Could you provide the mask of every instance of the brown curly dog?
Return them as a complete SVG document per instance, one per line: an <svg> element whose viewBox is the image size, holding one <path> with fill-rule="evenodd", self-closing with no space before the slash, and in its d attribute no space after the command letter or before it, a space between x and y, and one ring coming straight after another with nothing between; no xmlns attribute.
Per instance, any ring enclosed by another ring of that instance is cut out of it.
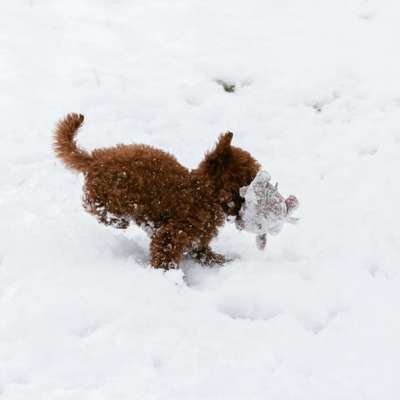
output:
<svg viewBox="0 0 400 400"><path fill-rule="evenodd" d="M183 254L189 254L204 265L221 264L225 262L225 257L213 252L208 244L216 234L218 227L223 225L225 216L237 216L243 201L239 194L239 189L250 184L260 168L258 162L247 152L239 148L231 146L232 132L227 132L221 135L214 149L206 154L203 160L196 169L190 171L179 163L174 156L156 148L141 144L118 145L114 147L98 149L88 152L78 147L74 138L84 119L83 115L70 113L56 125L54 148L57 155L67 167L82 172L85 178L83 204L85 209L96 216L100 222L122 229L126 229L131 221L144 228L151 238L150 250L151 266L158 268L177 268Z"/></svg>

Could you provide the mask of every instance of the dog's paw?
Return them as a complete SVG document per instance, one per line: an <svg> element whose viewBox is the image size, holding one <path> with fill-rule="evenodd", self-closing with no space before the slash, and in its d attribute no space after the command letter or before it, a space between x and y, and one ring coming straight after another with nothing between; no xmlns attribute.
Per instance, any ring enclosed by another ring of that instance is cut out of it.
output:
<svg viewBox="0 0 400 400"><path fill-rule="evenodd" d="M214 252L208 249L200 251L194 251L189 254L197 261L201 264L205 266L222 265L227 262L229 261L226 256Z"/></svg>
<svg viewBox="0 0 400 400"><path fill-rule="evenodd" d="M226 254L224 255L216 253L213 253L211 257L206 258L205 261L201 262L202 265L207 266L222 266L226 264L231 263L241 258L238 254Z"/></svg>
<svg viewBox="0 0 400 400"><path fill-rule="evenodd" d="M229 253L225 255L225 261L226 259L225 263L231 263L237 260L239 260L241 259L240 255L239 255L235 253Z"/></svg>

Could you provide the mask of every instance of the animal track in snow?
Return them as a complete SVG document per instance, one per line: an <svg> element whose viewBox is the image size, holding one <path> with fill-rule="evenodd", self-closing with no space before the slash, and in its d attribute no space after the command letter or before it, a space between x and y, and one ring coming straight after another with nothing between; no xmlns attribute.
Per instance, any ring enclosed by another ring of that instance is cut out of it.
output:
<svg viewBox="0 0 400 400"><path fill-rule="evenodd" d="M247 79L243 80L238 83L237 83L232 80L227 79L223 79L217 78L219 79L215 79L215 82L223 88L225 92L230 93L234 93L236 92L238 88L243 88L241 87L249 86L252 82L251 80Z"/></svg>
<svg viewBox="0 0 400 400"><path fill-rule="evenodd" d="M101 325L98 321L92 321L88 323L87 323L75 330L75 334L80 338L86 338L92 335L100 329Z"/></svg>
<svg viewBox="0 0 400 400"><path fill-rule="evenodd" d="M376 154L378 152L379 148L378 146L372 145L364 145L359 148L358 153L361 156L372 156Z"/></svg>
<svg viewBox="0 0 400 400"><path fill-rule="evenodd" d="M325 316L318 315L307 315L301 312L290 312L285 310L272 307L270 308L255 307L254 305L244 304L237 305L225 305L219 308L220 312L235 320L262 321L268 321L276 317L287 315L295 318L304 329L314 334L318 334L322 331L328 328L331 323L340 315L348 311L348 307L335 307L328 311Z"/></svg>
<svg viewBox="0 0 400 400"><path fill-rule="evenodd" d="M337 91L333 91L332 93L328 95L323 98L313 101L307 103L307 105L312 107L317 113L321 113L325 107L331 104L337 100L340 96L338 92Z"/></svg>
<svg viewBox="0 0 400 400"><path fill-rule="evenodd" d="M246 307L245 304L243 308L233 306L226 305L222 307L221 306L220 311L231 318L237 320L249 320L260 321L262 320L267 321L273 318L283 314L282 310L272 308L268 310L269 309L264 309L264 310L251 307Z"/></svg>

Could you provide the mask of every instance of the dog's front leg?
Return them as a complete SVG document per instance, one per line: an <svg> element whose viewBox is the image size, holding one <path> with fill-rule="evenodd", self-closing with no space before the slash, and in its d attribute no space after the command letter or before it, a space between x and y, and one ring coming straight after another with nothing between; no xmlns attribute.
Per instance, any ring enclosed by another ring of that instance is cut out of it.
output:
<svg viewBox="0 0 400 400"><path fill-rule="evenodd" d="M208 246L205 246L207 247L192 250L189 254L192 257L203 265L208 266L217 265L221 265L228 261L229 261L224 255L216 253Z"/></svg>
<svg viewBox="0 0 400 400"><path fill-rule="evenodd" d="M150 251L151 265L156 268L171 269L179 267L179 264L184 251L187 248L191 241L190 229L181 224L169 222L155 231L151 238Z"/></svg>

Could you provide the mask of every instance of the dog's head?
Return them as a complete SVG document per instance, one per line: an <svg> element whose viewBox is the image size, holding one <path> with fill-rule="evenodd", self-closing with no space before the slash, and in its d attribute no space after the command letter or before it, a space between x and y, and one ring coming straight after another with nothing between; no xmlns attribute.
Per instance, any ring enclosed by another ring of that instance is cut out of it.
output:
<svg viewBox="0 0 400 400"><path fill-rule="evenodd" d="M198 172L207 176L211 179L214 185L218 199L225 213L230 216L238 216L244 199L240 195L239 191L241 187L249 185L255 177L260 169L259 163L246 151L240 148L231 145L233 135L232 132L226 132L220 136L218 141L214 149L207 153L197 169Z"/></svg>

